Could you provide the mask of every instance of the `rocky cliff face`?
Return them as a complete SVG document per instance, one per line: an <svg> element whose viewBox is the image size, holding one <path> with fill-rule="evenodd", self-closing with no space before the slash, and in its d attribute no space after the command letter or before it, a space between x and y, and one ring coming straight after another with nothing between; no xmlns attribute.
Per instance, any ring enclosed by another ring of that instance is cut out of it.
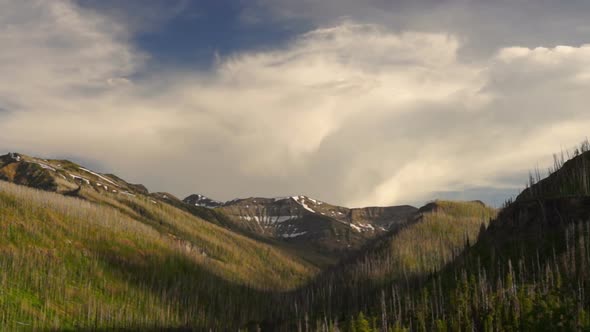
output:
<svg viewBox="0 0 590 332"><path fill-rule="evenodd" d="M220 211L230 219L236 227L267 237L298 243L312 243L319 244L324 248L335 249L345 249L358 247L370 239L385 233L393 227L403 224L417 212L416 208L409 206L375 207L351 209L326 203L303 195L296 196L273 198L255 198L237 199L227 202L212 207ZM204 195L192 195L183 200L188 204L202 206Z"/></svg>
<svg viewBox="0 0 590 332"><path fill-rule="evenodd" d="M229 217L248 228L249 230L263 234L289 238L305 235L292 227L292 221L301 219L314 213L308 210L301 205L297 203L291 198L248 198L246 199L239 199L225 203L220 209ZM293 230L291 232L287 231L289 229Z"/></svg>
<svg viewBox="0 0 590 332"><path fill-rule="evenodd" d="M281 237L287 235L276 231L285 223L290 224L294 221L313 216L325 218L344 225L359 233L373 233L386 232L393 226L401 224L418 211L415 207L407 206L373 207L351 209L330 204L304 196L293 196L281 198L251 198L234 200L223 204L220 208L230 217L242 223L252 230Z"/></svg>
<svg viewBox="0 0 590 332"><path fill-rule="evenodd" d="M198 194L194 194L189 196L184 199L184 202L190 205L211 208L220 207L223 203L212 199L208 197Z"/></svg>

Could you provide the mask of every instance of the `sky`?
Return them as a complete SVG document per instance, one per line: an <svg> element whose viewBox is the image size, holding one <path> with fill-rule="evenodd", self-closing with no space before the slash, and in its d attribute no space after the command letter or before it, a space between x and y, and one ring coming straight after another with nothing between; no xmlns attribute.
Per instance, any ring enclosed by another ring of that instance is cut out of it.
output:
<svg viewBox="0 0 590 332"><path fill-rule="evenodd" d="M497 206L523 188L531 168L547 169L552 163L552 154L573 146L588 137L590 74L590 2L585 0L552 1L546 0L423 0L301 0L127 0L0 0L0 152L14 151L47 158L69 158L101 172L114 173L132 182L142 183L152 191L167 191L182 198L195 192L220 200L256 196L268 197L303 194L332 203L350 206L421 204L434 198L479 199Z"/></svg>

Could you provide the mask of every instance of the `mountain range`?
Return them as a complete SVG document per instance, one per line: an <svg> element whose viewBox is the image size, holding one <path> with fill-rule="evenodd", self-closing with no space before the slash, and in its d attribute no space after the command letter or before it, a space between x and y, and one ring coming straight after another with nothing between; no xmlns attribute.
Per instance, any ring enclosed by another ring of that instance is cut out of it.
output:
<svg viewBox="0 0 590 332"><path fill-rule="evenodd" d="M148 198L153 204L166 203L189 211L196 215L219 224L219 219L223 219L223 227L251 236L272 239L292 245L310 247L326 259L334 262L346 253L359 248L370 240L397 228L416 213L418 209L409 205L384 207L348 208L334 205L301 195L289 197L269 198L246 198L223 202L216 201L200 194L191 195L182 200L169 193L150 193L146 187L140 184L131 184L113 174L102 174L67 160L51 160L33 157L17 153L10 153L0 157L0 179L7 181L69 196L85 197L80 191L91 191L94 200L101 201L103 196L124 196ZM224 217L206 216L216 212Z"/></svg>
<svg viewBox="0 0 590 332"><path fill-rule="evenodd" d="M0 321L6 329L49 330L164 330L331 331L545 331L587 330L590 326L590 302L585 295L590 287L590 147L586 141L567 158L557 158L546 179L535 173L522 193L498 210L478 201L467 202L434 200L421 207L403 206L347 208L302 195L269 198L253 197L220 202L198 193L181 199L164 192L151 193L145 186L128 182L115 175L101 173L70 161L44 159L13 152L0 157Z"/></svg>
<svg viewBox="0 0 590 332"><path fill-rule="evenodd" d="M234 227L263 236L281 239L286 241L315 244L323 249L332 251L345 250L352 247L356 248L368 239L376 237L396 228L417 212L417 208L409 206L373 207L351 209L326 203L303 195L274 198L254 198L236 199L222 203L208 199L201 195L192 195L184 199L185 203L197 206L205 206L214 208L225 214L232 222Z"/></svg>

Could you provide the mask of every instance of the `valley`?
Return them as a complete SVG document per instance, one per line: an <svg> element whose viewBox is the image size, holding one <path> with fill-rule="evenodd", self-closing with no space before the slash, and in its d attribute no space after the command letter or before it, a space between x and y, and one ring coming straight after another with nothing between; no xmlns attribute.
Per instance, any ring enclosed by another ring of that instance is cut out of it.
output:
<svg viewBox="0 0 590 332"><path fill-rule="evenodd" d="M499 210L478 201L435 200L421 207L403 206L352 208L338 206L302 195L276 198L252 197L219 202L197 193L182 200L169 193L152 193L143 185L129 183L113 174L103 174L67 160L50 160L12 153L0 157L0 290L0 322L9 329L148 329L306 331L460 331L467 327L480 331L523 330L568 330L590 326L589 303L583 295L590 284L589 227L589 147L583 143L570 160L557 161L548 178L532 177L526 190Z"/></svg>

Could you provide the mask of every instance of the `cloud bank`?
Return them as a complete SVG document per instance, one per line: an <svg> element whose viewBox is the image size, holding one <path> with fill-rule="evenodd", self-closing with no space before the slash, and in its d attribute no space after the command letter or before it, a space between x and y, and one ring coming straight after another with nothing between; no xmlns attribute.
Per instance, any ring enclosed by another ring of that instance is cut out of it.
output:
<svg viewBox="0 0 590 332"><path fill-rule="evenodd" d="M103 170L112 171L132 181L142 182L154 190L165 190L182 196L196 191L220 199L257 195L307 194L331 202L353 206L417 203L444 193L483 188L511 192L525 183L513 180L536 164L548 166L551 153L576 143L586 136L590 123L586 94L590 86L590 45L543 47L502 47L485 57L468 60L458 56L465 42L448 32L400 32L387 26L346 21L307 32L274 49L247 51L217 58L215 66L204 72L170 67L147 73L145 63L149 56L133 46L132 31L115 19L84 9L69 1L36 1L18 2L0 0L0 75L0 151L15 150L48 157L61 156L90 160Z"/></svg>
<svg viewBox="0 0 590 332"><path fill-rule="evenodd" d="M300 24L312 26L338 23L344 18L366 23L377 23L396 31L446 32L455 35L463 42L461 54L467 57L490 55L501 47L517 45L533 48L542 45L577 45L587 42L590 26L587 19L590 8L590 2L583 0L557 1L549 0L521 0L517 1L505 0L367 0L363 1L349 0L310 0L302 1L280 0L257 0L250 2L248 12L268 20L274 20L283 24Z"/></svg>

